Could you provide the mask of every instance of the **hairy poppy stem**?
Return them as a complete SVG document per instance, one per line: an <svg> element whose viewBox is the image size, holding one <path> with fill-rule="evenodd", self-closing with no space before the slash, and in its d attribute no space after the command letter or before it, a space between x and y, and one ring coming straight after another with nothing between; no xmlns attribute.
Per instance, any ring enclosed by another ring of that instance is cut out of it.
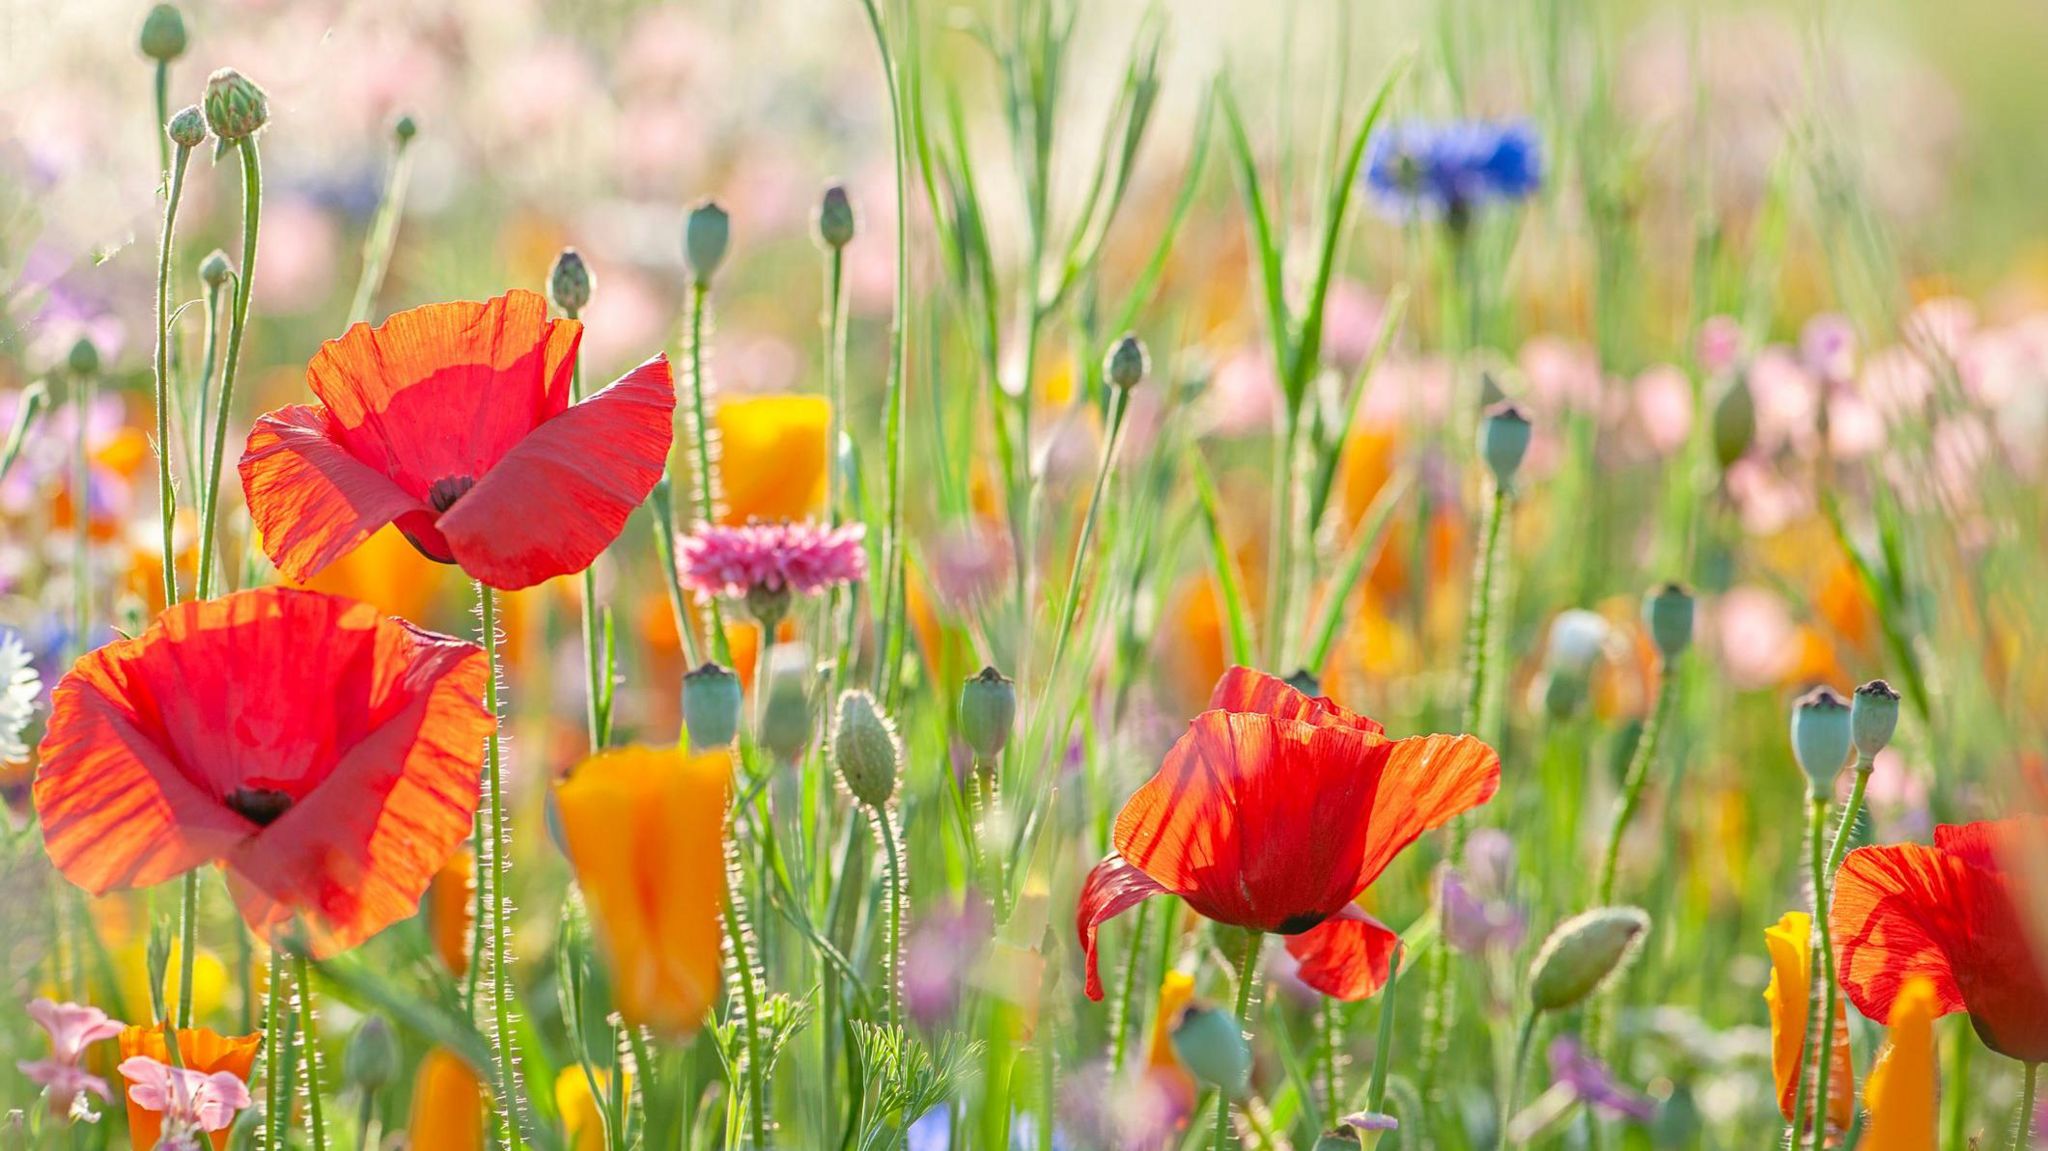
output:
<svg viewBox="0 0 2048 1151"><path fill-rule="evenodd" d="M488 962L489 972L481 977L490 984L492 1047L497 1066L496 1098L510 1151L518 1151L523 1145L517 1059L512 1055L511 980L507 959L510 907L504 876L507 818L502 771L501 739L502 713L495 592L487 583L476 582L482 638L488 666L485 703L492 721L486 747L486 790L489 812L478 847L489 881L488 893L479 882L477 916L479 924L488 922L486 953L472 957L473 972Z"/></svg>
<svg viewBox="0 0 2048 1151"><path fill-rule="evenodd" d="M327 1141L319 1051L318 1047L310 963L305 954L299 954L295 960L300 1010L300 1028L306 1053L306 1068L308 1095L308 1123L314 1151L327 1151Z"/></svg>
<svg viewBox="0 0 2048 1151"><path fill-rule="evenodd" d="M2022 1092L2014 1127L2013 1151L2026 1151L2031 1146L2032 1128L2041 1063L2036 1062L2025 1063Z"/></svg>
<svg viewBox="0 0 2048 1151"><path fill-rule="evenodd" d="M285 1069L287 1046L284 1042L284 1016L282 1001L287 980L285 955L281 948L273 945L270 952L269 973L265 995L264 1051L266 1064L264 1127L265 1147L271 1151L285 1148Z"/></svg>
<svg viewBox="0 0 2048 1151"><path fill-rule="evenodd" d="M903 857L891 811L878 807L870 809L884 853L889 885L887 931L884 942L885 999L888 1019L892 1025L900 1024L902 1013L901 979L902 947L902 922L908 894Z"/></svg>
<svg viewBox="0 0 2048 1151"><path fill-rule="evenodd" d="M1324 1126L1335 1126L1339 1121L1342 1113L1338 1050L1342 1042L1342 1021L1339 1011L1339 1001L1332 997L1324 996L1319 1004L1312 1023L1317 1047L1317 1058L1324 1096Z"/></svg>
<svg viewBox="0 0 2048 1151"><path fill-rule="evenodd" d="M1257 961L1263 941L1263 933L1255 930L1245 930L1245 949L1238 963L1235 1009L1235 1017L1248 1039ZM1226 1090L1219 1085L1217 1119L1211 1151L1222 1151L1231 1144L1233 1131L1230 1119L1231 1104Z"/></svg>
<svg viewBox="0 0 2048 1151"><path fill-rule="evenodd" d="M1793 1112L1793 1146L1802 1146L1806 1135L1800 1124L1809 1124L1816 1148L1824 1146L1828 1115L1833 1036L1832 991L1836 976L1828 919L1829 907L1826 838L1828 800L1816 791L1809 798L1811 812L1809 826L1811 880L1813 887L1813 930L1817 938L1816 949L1820 962L1812 977L1822 990L1818 995L1809 987L1809 1008L1801 1059L1801 1077ZM1814 1068L1810 1077L1806 1071L1810 1064ZM1810 1101L1812 1109L1810 1120L1807 1108Z"/></svg>
<svg viewBox="0 0 2048 1151"><path fill-rule="evenodd" d="M695 503L699 522L705 525L716 524L718 503L715 462L712 457L708 422L707 387L704 365L709 287L700 281L691 285L686 337L691 406L689 415L693 444ZM733 666L721 607L715 597L705 600L709 646L718 662L726 666Z"/></svg>
<svg viewBox="0 0 2048 1151"><path fill-rule="evenodd" d="M1112 1072L1119 1073L1123 1070L1128 1048L1128 1034L1130 1022L1130 1003L1133 998L1146 935L1146 926L1151 904L1148 900L1137 907L1131 933L1131 944L1125 958L1125 965L1110 1013L1112 1030L1111 1065Z"/></svg>
<svg viewBox="0 0 2048 1151"><path fill-rule="evenodd" d="M171 388L169 362L170 336L170 282L175 220L182 198L191 149L180 143L169 166L169 181L159 248L154 357L153 361L156 451L158 468L164 598L166 607L178 602L174 538L176 496L172 478L170 432Z"/></svg>
<svg viewBox="0 0 2048 1151"><path fill-rule="evenodd" d="M371 317L377 295L384 281L399 229L412 164L410 144L413 137L409 132L393 133L392 167L365 239L362 267L349 314L349 325L368 321Z"/></svg>
<svg viewBox="0 0 2048 1151"><path fill-rule="evenodd" d="M608 676L610 672L607 648L599 622L594 561L579 574L582 594L580 620L585 659L587 736L592 754L603 750L609 738ZM580 345L571 369L571 403L579 403L583 400L584 382ZM580 320L580 308L563 307L564 316L571 320ZM400 162L403 163L404 146L400 144ZM684 626L679 622L679 640Z"/></svg>
<svg viewBox="0 0 2048 1151"><path fill-rule="evenodd" d="M194 964L194 954L196 950L199 886L199 870L195 868L186 872L181 881L179 946L180 950L179 989L175 1018L177 1028L189 1028L192 1024Z"/></svg>
<svg viewBox="0 0 2048 1151"><path fill-rule="evenodd" d="M243 221L241 266L237 274L215 426L201 499L200 550L197 573L198 599L210 598L214 585L218 497L229 413L239 372L256 262L262 194L262 176L256 135L235 141L242 163Z"/></svg>
<svg viewBox="0 0 2048 1151"><path fill-rule="evenodd" d="M1501 1099L1497 1127L1497 1147L1506 1148L1509 1144L1508 1127L1518 1102L1529 1056L1532 1048L1540 1013L1532 1006L1525 1014L1519 1030L1505 1093Z"/></svg>
<svg viewBox="0 0 2048 1151"><path fill-rule="evenodd" d="M766 1086L759 1027L763 995L756 979L760 976L752 954L749 926L740 908L740 887L743 877L737 861L736 847L729 846L727 880L722 911L726 934L741 993L741 1009L744 1014L742 1036L744 1044L749 1147L767 1149L765 1107Z"/></svg>
<svg viewBox="0 0 2048 1151"><path fill-rule="evenodd" d="M1384 1113L1388 1074L1392 1059L1392 1045L1397 1013L1397 994L1403 950L1397 947L1390 958L1387 981L1381 993L1381 1006L1372 1068L1369 1080L1367 1109L1374 1113Z"/></svg>

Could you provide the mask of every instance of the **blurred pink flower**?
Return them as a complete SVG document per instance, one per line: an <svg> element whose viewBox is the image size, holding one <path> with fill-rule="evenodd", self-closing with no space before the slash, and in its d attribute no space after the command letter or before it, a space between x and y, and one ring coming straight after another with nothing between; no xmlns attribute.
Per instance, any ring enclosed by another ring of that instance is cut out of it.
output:
<svg viewBox="0 0 2048 1151"><path fill-rule="evenodd" d="M1350 279L1339 279L1331 285L1324 316L1324 350L1327 361L1343 373L1355 372L1369 356L1377 340L1385 315L1385 301L1358 282Z"/></svg>
<svg viewBox="0 0 2048 1151"><path fill-rule="evenodd" d="M112 1098L107 1083L79 1066L85 1049L93 1043L119 1036L124 1024L110 1019L103 1010L94 1006L37 998L27 1005L26 1012L47 1033L52 1051L48 1059L20 1062L17 1067L29 1079L47 1090L53 1114L69 1115L78 1096L89 1091L104 1100Z"/></svg>
<svg viewBox="0 0 2048 1151"><path fill-rule="evenodd" d="M1749 364L1747 377L1756 410L1757 446L1766 454L1786 450L1809 456L1817 445L1820 390L1817 382L1786 347L1773 345L1760 350Z"/></svg>
<svg viewBox="0 0 2048 1151"><path fill-rule="evenodd" d="M866 576L865 525L857 523L834 527L784 521L776 523L753 523L741 526L700 525L695 533L679 538L677 556L679 575L683 583L703 597L743 597L756 588L773 593L788 589L801 594L814 594L831 585L858 581Z"/></svg>
<svg viewBox="0 0 2048 1151"><path fill-rule="evenodd" d="M1600 366L1591 348L1582 343L1554 336L1542 335L1531 338L1522 345L1517 359L1528 384L1528 397L1538 408L1555 414L1570 410L1598 413L1603 395Z"/></svg>
<svg viewBox="0 0 2048 1151"><path fill-rule="evenodd" d="M1732 683L1740 690L1751 690L1776 685L1789 670L1796 656L1796 625L1783 599L1771 590L1740 585L1727 591L1713 606L1713 633L1719 658Z"/></svg>
<svg viewBox="0 0 2048 1151"><path fill-rule="evenodd" d="M1706 318L1701 325L1698 337L1697 356L1702 367L1707 373L1717 375L1733 369L1741 360L1745 351L1746 337L1740 323L1731 316L1718 314Z"/></svg>
<svg viewBox="0 0 2048 1151"><path fill-rule="evenodd" d="M1257 345L1248 345L1232 353L1218 363L1203 399L1205 422L1214 434L1226 437L1261 435L1271 431L1279 411L1280 396L1269 353Z"/></svg>
<svg viewBox="0 0 2048 1151"><path fill-rule="evenodd" d="M253 1103L245 1083L231 1072L219 1071L210 1074L191 1069L174 1067L147 1056L134 1056L122 1061L118 1071L129 1081L128 1096L136 1105L163 1115L165 1137L183 1133L221 1131L232 1125L235 1114Z"/></svg>
<svg viewBox="0 0 2048 1151"><path fill-rule="evenodd" d="M1731 464L1724 477L1729 496L1735 502L1743 528L1751 535L1766 536L1783 530L1811 508L1811 493L1804 487L1788 479L1765 463L1754 458L1743 458Z"/></svg>
<svg viewBox="0 0 2048 1151"><path fill-rule="evenodd" d="M1856 337L1853 325L1844 317L1830 312L1810 317L1802 328L1800 343L1800 357L1804 367L1825 384L1836 387L1854 379L1857 353Z"/></svg>
<svg viewBox="0 0 2048 1151"><path fill-rule="evenodd" d="M940 600L955 612L967 613L999 594L1011 573L1010 546L1007 537L994 528L973 524L941 530L927 557L934 586Z"/></svg>
<svg viewBox="0 0 2048 1151"><path fill-rule="evenodd" d="M339 229L329 213L302 196L285 196L264 204L262 225L258 289L252 296L252 307L268 316L304 313L317 307L338 291L337 264Z"/></svg>
<svg viewBox="0 0 2048 1151"><path fill-rule="evenodd" d="M1653 450L1660 455L1670 455L1684 446L1690 437L1693 424L1693 400L1692 385L1683 371L1671 364L1657 364L1637 376L1634 387L1635 413Z"/></svg>

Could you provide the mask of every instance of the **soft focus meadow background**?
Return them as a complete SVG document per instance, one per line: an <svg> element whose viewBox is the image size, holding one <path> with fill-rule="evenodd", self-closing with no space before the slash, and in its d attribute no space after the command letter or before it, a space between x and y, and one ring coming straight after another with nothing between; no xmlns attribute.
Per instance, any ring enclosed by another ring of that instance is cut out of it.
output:
<svg viewBox="0 0 2048 1151"><path fill-rule="evenodd" d="M2026 0L1830 3L1178 0L1080 4L1050 146L1055 236L1070 234L1134 45L1159 37L1157 103L1100 252L1024 356L1014 316L1025 204L995 71L970 16L1009 29L1009 5L918 3L906 68L947 193L971 170L999 285L992 303L955 250L949 197L910 194L909 476L911 647L902 810L913 868L907 995L921 1027L987 1040L960 1092L1019 1113L1017 1145L1093 1097L1111 1009L1081 998L1073 896L1121 800L1149 774L1224 666L1228 611L1217 556L1262 611L1277 386L1251 241L1213 86L1233 88L1296 281L1312 266L1334 146L1399 59L1388 118L1525 118L1544 140L1543 191L1475 222L1466 299L1435 229L1355 203L1327 312L1321 390L1333 399L1390 333L1347 430L1308 585L1321 589L1379 495L1391 512L1319 672L1324 690L1402 733L1454 727L1481 490L1461 384L1483 370L1537 425L1509 538L1502 674L1490 723L1505 782L1480 822L1511 837L1499 912L1533 939L1585 904L1610 805L1656 681L1639 597L1667 578L1695 587L1701 622L1660 766L1622 856L1621 896L1650 910L1656 927L1618 995L1619 1077L1659 1101L1651 1124L1610 1125L1635 1147L1761 1147L1778 1128L1769 1064L1763 929L1804 903L1803 781L1786 747L1786 703L1806 687L1886 676L1907 694L1899 738L1878 762L1861 842L1924 839L1933 824L2046 806L2042 472L2048 460L2048 155L2039 91L2048 9ZM559 249L578 247L597 277L583 349L594 381L682 343L684 211L709 195L733 217L707 357L721 400L822 392L821 258L810 221L827 182L847 184L861 229L847 251L849 428L875 508L896 254L888 103L864 16L854 0L194 1L170 103L195 101L208 71L232 64L270 93L261 253L234 445L254 412L303 399L305 361L345 325L401 113L417 119L397 244L375 311L541 286ZM73 529L88 517L91 644L140 628L159 595L149 369L159 153L137 2L0 0L0 428L33 382L49 377L55 402L0 488L0 615L50 684L76 654ZM1059 792L1001 929L967 893L953 789L952 703L962 676L1050 641L1103 436L1101 359L1121 315L1152 349L1153 376L1135 393L1072 654L1087 657L1073 739L1010 770ZM526 1013L558 1035L553 954L568 872L546 834L545 787L585 751L576 580L505 597L520 975ZM10 831L0 870L0 1002L38 995L57 940L86 953L97 1001L123 1019L146 1013L144 943L170 892L85 900L51 873L29 820L27 756L0 769ZM620 636L619 727L654 743L675 737L683 659L645 524L636 519L597 571ZM719 418L730 501L771 516L816 510L825 429L777 424L736 405ZM441 631L473 634L469 588L387 531L315 581ZM1013 570L986 416L992 369L1028 406L1044 509L1028 619L1003 594ZM1472 1145L1485 1146L1505 992L1528 941L1459 966ZM1944 1132L2004 1135L2019 1077L1971 1043L1961 1016L1942 1024L1953 1091ZM185 197L173 300L199 298L198 257L237 242L236 175L198 159ZM256 1007L224 898L195 987L202 1017L240 1032ZM1426 914L1436 845L1427 840L1373 890L1374 914L1399 928ZM799 1063L779 1090L790 1146L823 1146L834 1106ZM81 414L57 380L81 336L106 364L96 405ZM230 484L231 583L273 581ZM1362 1084L1380 1008L1346 1006L1348 1081ZM40 1033L0 1010L0 1066L37 1055ZM400 967L427 954L424 919L368 948ZM362 1004L323 998L333 1067ZM378 1104L394 1147L412 1106L409 1071ZM1316 1109L1296 1098L1272 1125L1306 1148ZM1192 947L1200 993L1228 1001L1223 964ZM1288 1051L1261 1039L1261 1083L1289 1084ZM1217 548L1192 474L1194 456L1214 475ZM31 1106L33 1085L0 1072L0 1111ZM1277 971L1275 1032L1307 1019ZM78 420L91 450L84 500L70 479ZM1120 970L1130 924L1106 927L1106 969ZM802 996L816 975L792 959L778 988ZM1880 1031L1856 1019L1859 1082ZM1546 1137L1581 1147L1596 1125L1579 1118ZM1001 347L976 343L986 301ZM988 1023L993 1000L1030 1022ZM734 628L743 674L755 640Z"/></svg>

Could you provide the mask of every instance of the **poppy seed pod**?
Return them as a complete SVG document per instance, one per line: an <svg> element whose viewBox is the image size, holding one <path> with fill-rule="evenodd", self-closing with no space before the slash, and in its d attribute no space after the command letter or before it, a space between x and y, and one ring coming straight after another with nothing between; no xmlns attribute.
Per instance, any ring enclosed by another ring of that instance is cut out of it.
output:
<svg viewBox="0 0 2048 1151"><path fill-rule="evenodd" d="M1539 1011L1566 1010L1586 1000L1625 962L1637 940L1650 930L1650 917L1635 907L1611 907L1589 910L1561 923L1550 935L1531 964L1529 986L1532 1006Z"/></svg>
<svg viewBox="0 0 2048 1151"><path fill-rule="evenodd" d="M548 296L556 309L571 317L576 316L589 304L595 282L585 262L575 248L564 248L553 263L547 282Z"/></svg>
<svg viewBox="0 0 2048 1151"><path fill-rule="evenodd" d="M1849 756L1852 739L1850 706L1838 693L1822 685L1812 690L1795 703L1791 719L1791 740L1795 759L1809 780L1815 794L1825 794Z"/></svg>
<svg viewBox="0 0 2048 1151"><path fill-rule="evenodd" d="M1195 1005L1186 1011L1170 1036L1172 1049L1183 1065L1199 1080L1216 1087L1227 1097L1241 1097L1248 1087L1252 1062L1251 1050L1239 1021L1227 1012L1211 1006Z"/></svg>
<svg viewBox="0 0 2048 1151"><path fill-rule="evenodd" d="M1146 347L1135 335L1126 333L1112 348L1105 359L1104 372L1110 383L1121 389L1128 390L1142 381L1149 372L1149 357Z"/></svg>
<svg viewBox="0 0 2048 1151"><path fill-rule="evenodd" d="M1757 428L1755 402L1745 372L1736 372L1714 407L1711 426L1712 442L1717 463L1723 471L1746 454L1755 437Z"/></svg>
<svg viewBox="0 0 2048 1151"><path fill-rule="evenodd" d="M815 218L816 235L821 244L834 251L842 249L854 238L856 231L856 219L848 194L843 185L835 183L827 187L822 196Z"/></svg>
<svg viewBox="0 0 2048 1151"><path fill-rule="evenodd" d="M694 750L704 750L731 745L737 734L743 699L742 684L734 672L715 663L707 662L683 676L682 705L685 727L690 747Z"/></svg>
<svg viewBox="0 0 2048 1151"><path fill-rule="evenodd" d="M153 6L146 15L139 36L139 46L143 56L167 64L183 55L188 47L188 34L182 13L174 4L160 3Z"/></svg>
<svg viewBox="0 0 2048 1151"><path fill-rule="evenodd" d="M902 748L893 724L870 694L860 689L844 692L839 702L832 746L834 760L847 787L862 804L877 809L886 805L893 795L902 762Z"/></svg>
<svg viewBox="0 0 2048 1151"><path fill-rule="evenodd" d="M980 763L994 763L1001 755L1011 735L1017 711L1016 692L1014 682L991 666L985 666L982 671L964 682L959 703L961 736Z"/></svg>
<svg viewBox="0 0 2048 1151"><path fill-rule="evenodd" d="M793 762L802 754L812 735L812 715L806 671L800 666L771 661L757 734L758 741L780 761Z"/></svg>
<svg viewBox="0 0 2048 1151"><path fill-rule="evenodd" d="M234 272L232 263L224 251L217 249L203 258L199 266L199 274L203 284L207 287L216 289L225 285Z"/></svg>
<svg viewBox="0 0 2048 1151"><path fill-rule="evenodd" d="M210 75L204 97L203 106L208 125L223 142L235 142L252 136L267 123L269 112L266 94L259 86L232 68L222 68Z"/></svg>
<svg viewBox="0 0 2048 1151"><path fill-rule="evenodd" d="M1695 612L1694 599L1687 589L1676 583L1667 583L1650 593L1644 604L1644 621L1659 652L1667 663L1674 660L1690 646L1693 636Z"/></svg>
<svg viewBox="0 0 2048 1151"><path fill-rule="evenodd" d="M101 359L98 348L89 337L81 337L72 346L67 354L66 368L74 378L83 378L97 376L101 367Z"/></svg>
<svg viewBox="0 0 2048 1151"><path fill-rule="evenodd" d="M196 104L184 108L173 115L166 126L167 137L178 146L186 149L197 147L207 138L208 131L203 112Z"/></svg>
<svg viewBox="0 0 2048 1151"><path fill-rule="evenodd" d="M684 255L694 283L700 287L707 287L726 255L730 234L730 222L727 213L714 201L706 200L689 211L685 224Z"/></svg>
<svg viewBox="0 0 2048 1151"><path fill-rule="evenodd" d="M1503 402L1488 409L1481 422L1478 440L1479 451L1500 486L1510 488L1525 456L1532 437L1532 425L1522 411L1511 403Z"/></svg>
<svg viewBox="0 0 2048 1151"><path fill-rule="evenodd" d="M418 126L416 119L411 114L401 114L392 123L392 135L395 144L401 148L409 144L417 136Z"/></svg>
<svg viewBox="0 0 2048 1151"><path fill-rule="evenodd" d="M1875 679L1857 688L1853 694L1850 721L1853 744L1859 756L1867 760L1888 745L1895 731L1899 710L1900 694L1883 679Z"/></svg>
<svg viewBox="0 0 2048 1151"><path fill-rule="evenodd" d="M374 1093L395 1080L400 1070L401 1052L395 1035L382 1017L373 1015L365 1019L351 1035L344 1052L343 1073L346 1082L366 1092Z"/></svg>

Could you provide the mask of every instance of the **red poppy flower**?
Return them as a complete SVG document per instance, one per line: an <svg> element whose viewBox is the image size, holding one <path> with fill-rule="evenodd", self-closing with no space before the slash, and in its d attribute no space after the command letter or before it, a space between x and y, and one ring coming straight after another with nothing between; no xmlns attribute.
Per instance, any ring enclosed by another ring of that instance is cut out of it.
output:
<svg viewBox="0 0 2048 1151"><path fill-rule="evenodd" d="M1932 984L1936 1016L1966 1010L1980 1038L1993 1050L2028 1063L2048 1061L2048 981L2022 918L2021 897L2039 899L2038 889L2025 889L2048 854L2048 817L2025 817L1936 828L1933 847L1907 844L1859 848L1848 855L1836 879L1830 921L1839 956L1840 981L1849 999L1868 1018L1886 1022L1903 987L1918 975Z"/></svg>
<svg viewBox="0 0 2048 1151"><path fill-rule="evenodd" d="M675 393L666 358L659 355L580 404L568 404L581 324L549 318L542 297L518 290L486 302L441 303L398 313L377 329L361 323L324 345L308 367L308 383L320 405L289 405L258 419L239 465L247 502L266 551L282 573L301 582L393 522L422 553L496 588L515 590L585 568L610 544L659 479L671 444Z"/></svg>
<svg viewBox="0 0 2048 1151"><path fill-rule="evenodd" d="M153 885L217 859L227 871L229 887L251 928L272 939L296 922L315 958L346 949L414 912L432 876L469 833L479 794L479 769L491 721L481 703L488 667L478 647L382 616L370 605L324 594L272 587L174 606L137 637L83 655L57 685L33 794L50 860L70 881L94 893Z"/></svg>
<svg viewBox="0 0 2048 1151"><path fill-rule="evenodd" d="M1337 998L1360 999L1382 986L1399 937L1353 903L1400 851L1424 832L1490 799L1499 786L1499 761L1492 749L1473 737L1440 735L1392 740L1377 722L1299 692L1265 673L1233 666L1216 685L1209 705L1167 754L1158 773L1126 803L1113 829L1115 851L1092 870L1081 893L1076 925L1086 957L1086 993L1094 1000L1103 993L1095 959L1100 924L1157 894L1175 894L1208 919L1287 937L1305 983Z"/></svg>

